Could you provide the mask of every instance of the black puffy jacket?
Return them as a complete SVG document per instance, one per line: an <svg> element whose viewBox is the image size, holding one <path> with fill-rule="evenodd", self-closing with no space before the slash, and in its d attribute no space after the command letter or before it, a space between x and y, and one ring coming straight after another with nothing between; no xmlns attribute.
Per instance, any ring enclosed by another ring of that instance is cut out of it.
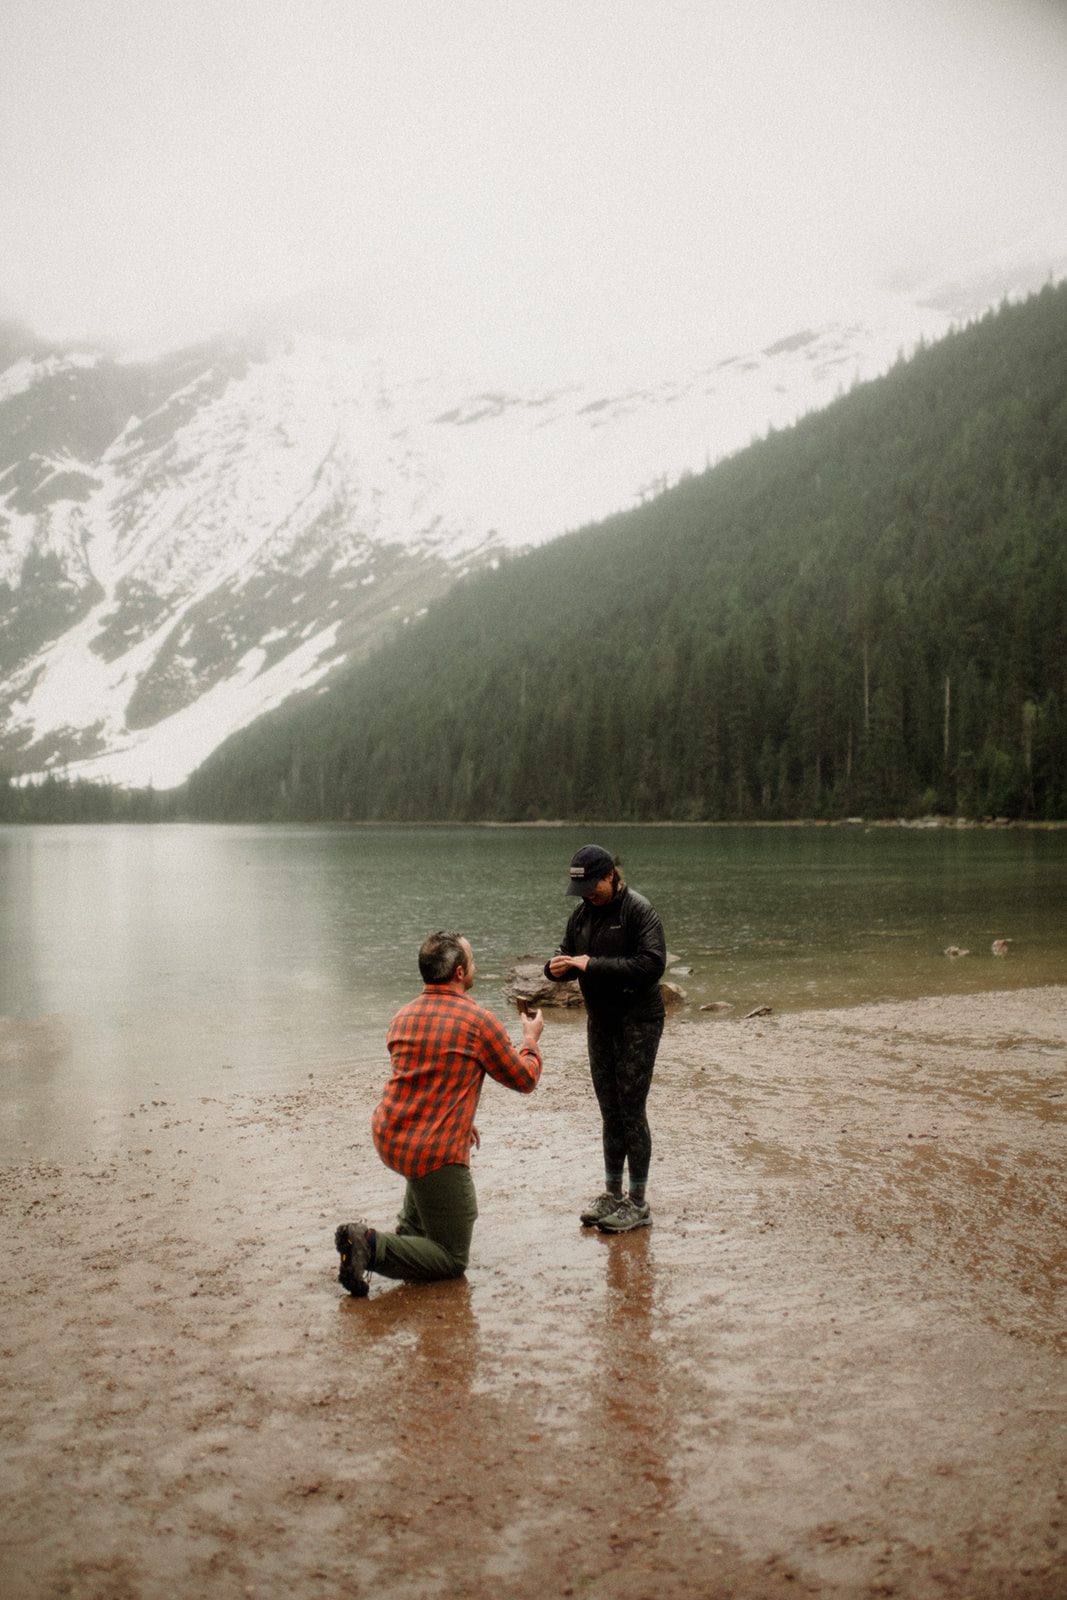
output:
<svg viewBox="0 0 1067 1600"><path fill-rule="evenodd" d="M602 1016L662 1006L658 983L666 967L666 945L662 923L649 901L634 890L627 887L604 907L596 907L581 899L570 916L558 954L589 954L590 960L586 971L576 974L588 1011ZM546 962L545 976L552 977Z"/></svg>

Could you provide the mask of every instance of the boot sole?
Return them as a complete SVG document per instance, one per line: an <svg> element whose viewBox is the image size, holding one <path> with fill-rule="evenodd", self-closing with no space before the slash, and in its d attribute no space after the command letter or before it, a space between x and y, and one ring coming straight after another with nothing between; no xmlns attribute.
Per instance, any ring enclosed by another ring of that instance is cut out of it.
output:
<svg viewBox="0 0 1067 1600"><path fill-rule="evenodd" d="M352 1266L352 1242L350 1225L339 1225L335 1232L335 1246L342 1259L338 1273L338 1282L354 1297L359 1298L368 1296L369 1286L365 1277L354 1272Z"/></svg>

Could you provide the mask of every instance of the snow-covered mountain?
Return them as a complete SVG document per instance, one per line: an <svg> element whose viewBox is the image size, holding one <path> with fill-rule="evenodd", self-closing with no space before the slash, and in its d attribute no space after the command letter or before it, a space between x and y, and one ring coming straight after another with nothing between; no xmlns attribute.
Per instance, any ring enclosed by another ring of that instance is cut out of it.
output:
<svg viewBox="0 0 1067 1600"><path fill-rule="evenodd" d="M369 343L305 333L236 339L143 360L46 345L15 327L0 327L0 764L16 774L51 770L138 786L178 784L228 735L369 648L433 601L459 574L631 505L885 370L900 354L947 331L963 303L945 295L890 302L844 326L797 329L758 348L698 349L668 372L630 369L619 359L539 384L507 382L506 374L414 370Z"/></svg>

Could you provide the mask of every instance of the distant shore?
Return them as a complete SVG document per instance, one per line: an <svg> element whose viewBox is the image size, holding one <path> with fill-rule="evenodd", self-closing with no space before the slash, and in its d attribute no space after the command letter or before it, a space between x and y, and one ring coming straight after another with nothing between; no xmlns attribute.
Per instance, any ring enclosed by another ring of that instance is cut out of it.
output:
<svg viewBox="0 0 1067 1600"><path fill-rule="evenodd" d="M410 829L471 827L480 828L564 830L655 828L670 829L893 829L965 831L1054 831L1067 829L1067 819L971 818L933 815L914 818L886 817L674 820L670 819L631 819L547 818L504 820L491 818L398 820L377 818L263 819L220 820L195 816L169 810L168 791L112 791L129 796L153 794L161 809L152 815L123 814L99 816L87 815L0 816L0 827L60 826L163 826L244 827L248 826Z"/></svg>
<svg viewBox="0 0 1067 1600"><path fill-rule="evenodd" d="M469 826L507 828L555 829L574 828L592 829L653 828L699 829L849 828L891 828L929 830L1018 830L1049 831L1067 829L1067 820L1040 820L997 818L972 819L941 816L927 816L919 818L870 818L747 820L645 821L538 819L519 821L499 821L487 819L471 823L407 823L353 824L363 826Z"/></svg>

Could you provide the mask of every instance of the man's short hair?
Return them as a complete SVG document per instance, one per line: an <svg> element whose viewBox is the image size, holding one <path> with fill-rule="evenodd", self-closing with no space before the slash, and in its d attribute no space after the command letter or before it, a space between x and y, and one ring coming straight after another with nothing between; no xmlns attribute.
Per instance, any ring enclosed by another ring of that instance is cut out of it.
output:
<svg viewBox="0 0 1067 1600"><path fill-rule="evenodd" d="M439 984L451 982L459 965L466 965L468 958L460 935L454 932L439 931L427 937L420 949L418 959L420 973L424 982L428 984Z"/></svg>

